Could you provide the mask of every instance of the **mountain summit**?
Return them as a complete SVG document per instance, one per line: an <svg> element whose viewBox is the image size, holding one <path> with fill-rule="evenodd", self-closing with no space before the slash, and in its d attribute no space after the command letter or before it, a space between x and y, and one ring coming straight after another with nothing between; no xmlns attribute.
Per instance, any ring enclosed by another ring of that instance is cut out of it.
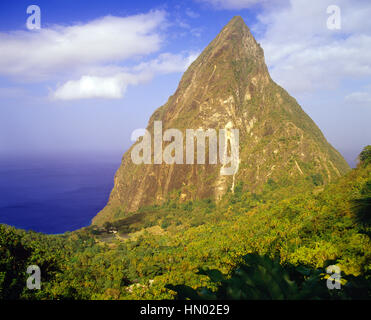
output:
<svg viewBox="0 0 371 320"><path fill-rule="evenodd" d="M171 197L176 198L180 201L208 198L217 200L240 184L247 190L258 193L268 185L285 188L292 188L318 186L332 181L349 170L349 166L342 157L326 140L321 131L291 96L271 79L264 58L263 50L254 38L242 18L237 16L232 19L191 65L184 74L176 91L163 106L156 110L151 117L147 128L148 132L154 132L155 121L162 121L163 130L175 128L184 132L188 129L215 129L234 128L239 129L239 170L233 175L220 175L221 164L151 164L136 164L132 161L131 152L139 140L123 156L122 163L115 176L114 185L108 204L93 220L93 224L98 224L119 219L145 205L158 204Z"/></svg>

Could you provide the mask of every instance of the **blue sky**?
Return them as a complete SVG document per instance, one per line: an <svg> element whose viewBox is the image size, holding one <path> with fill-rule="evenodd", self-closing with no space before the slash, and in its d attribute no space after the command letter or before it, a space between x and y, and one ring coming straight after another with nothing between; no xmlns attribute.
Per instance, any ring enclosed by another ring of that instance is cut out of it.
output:
<svg viewBox="0 0 371 320"><path fill-rule="evenodd" d="M295 97L305 110L319 126L329 141L353 164L360 150L371 141L371 37L371 5L367 0L315 1L293 0L272 1L241 0L147 1L83 1L73 0L21 1L1 0L0 5L0 156L8 155L51 154L105 153L119 156L131 145L130 136L135 129L145 127L150 116L175 91L182 74L191 61L199 54L233 16L241 15L265 51L265 57L273 79ZM37 4L41 10L41 30L26 29L27 6ZM341 29L329 30L326 25L329 15L326 11L327 7L334 4L341 8Z"/></svg>

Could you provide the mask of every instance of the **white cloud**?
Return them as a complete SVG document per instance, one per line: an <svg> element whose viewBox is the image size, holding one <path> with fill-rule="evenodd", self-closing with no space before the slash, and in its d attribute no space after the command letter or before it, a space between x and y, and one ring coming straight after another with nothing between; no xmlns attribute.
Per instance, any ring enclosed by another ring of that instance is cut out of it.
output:
<svg viewBox="0 0 371 320"><path fill-rule="evenodd" d="M142 78L142 74L137 76L123 73L109 77L87 76L88 75L83 76L78 80L70 80L61 86L54 92L53 97L58 100L70 100L81 99L96 98L117 99L122 98L129 84L136 84L141 81L145 80L145 77Z"/></svg>
<svg viewBox="0 0 371 320"><path fill-rule="evenodd" d="M371 106L371 93L369 92L364 91L360 91L358 92L354 92L346 96L345 99L347 102L359 105L364 105Z"/></svg>
<svg viewBox="0 0 371 320"><path fill-rule="evenodd" d="M219 9L236 10L249 8L255 5L264 2L261 0L196 0L199 2L203 2L212 5L214 8Z"/></svg>
<svg viewBox="0 0 371 320"><path fill-rule="evenodd" d="M337 4L341 10L341 17L342 23L341 30L330 30L325 26L329 16L326 12L327 7L332 4L333 0L321 1L291 0L288 4L280 9L269 10L268 6L258 18L259 23L253 27L256 32L263 35L258 39L264 49L267 62L273 79L293 93L310 92L319 89L335 89L344 81L351 79L366 79L371 76L371 26L369 16L371 16L371 7L367 1L354 2L349 0L338 0ZM365 25L369 26L368 30Z"/></svg>
<svg viewBox="0 0 371 320"><path fill-rule="evenodd" d="M132 68L131 72L118 72L112 75L107 76L98 76L84 75L78 80L71 80L58 87L52 95L52 98L59 100L89 99L92 98L118 99L123 97L129 85L136 85L151 80L157 74L163 74L177 72L184 72L191 63L199 55L195 53L191 53L187 55L178 55L167 53L163 53L157 58L148 62L144 62ZM113 66L104 71L104 67L100 71L101 74L108 74L113 71L120 71Z"/></svg>
<svg viewBox="0 0 371 320"><path fill-rule="evenodd" d="M129 85L136 85L150 80L157 74L162 73L183 72L196 57L196 53L180 54L162 53L156 58L133 67L123 66L128 59L136 60L160 50L164 37L163 30L167 26L166 15L165 11L152 11L148 13L125 17L108 16L85 23L71 26L61 26L57 25L35 31L28 31L0 32L0 75L9 76L15 80L28 82L57 81L61 82L51 94L51 99L62 100L84 99L93 98L118 99L123 97ZM8 94L12 92L3 92Z"/></svg>
<svg viewBox="0 0 371 320"><path fill-rule="evenodd" d="M145 62L140 64L133 69L139 71L148 70L152 72L159 73L164 73L183 72L187 69L192 62L196 59L199 54L198 52L192 52L187 55L166 53L161 54L155 59L149 62Z"/></svg>
<svg viewBox="0 0 371 320"><path fill-rule="evenodd" d="M145 55L158 51L162 42L161 29L165 22L165 11L153 11L146 14L124 17L107 16L87 23L70 26L53 26L49 28L43 28L38 31L28 31L0 32L0 74L13 76L21 80L43 80L47 79L57 72L82 70L84 68L107 63L118 62L140 55Z"/></svg>
<svg viewBox="0 0 371 320"><path fill-rule="evenodd" d="M188 8L187 8L185 12L187 16L193 19L198 18L200 15L196 12L195 12L192 10Z"/></svg>

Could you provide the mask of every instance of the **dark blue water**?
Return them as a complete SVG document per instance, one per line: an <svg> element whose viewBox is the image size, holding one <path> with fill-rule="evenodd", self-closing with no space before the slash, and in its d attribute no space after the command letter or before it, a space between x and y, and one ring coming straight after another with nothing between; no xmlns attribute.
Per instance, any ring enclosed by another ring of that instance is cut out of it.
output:
<svg viewBox="0 0 371 320"><path fill-rule="evenodd" d="M121 160L120 156L103 156L81 155L66 157L24 157L0 158L0 223L7 224L18 228L51 234L62 233L75 230L90 224L92 219L106 204L113 185L113 178Z"/></svg>

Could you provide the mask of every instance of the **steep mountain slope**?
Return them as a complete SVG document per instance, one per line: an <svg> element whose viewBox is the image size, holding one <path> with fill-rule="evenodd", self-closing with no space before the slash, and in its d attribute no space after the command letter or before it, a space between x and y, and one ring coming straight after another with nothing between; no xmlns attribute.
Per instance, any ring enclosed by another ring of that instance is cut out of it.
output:
<svg viewBox="0 0 371 320"><path fill-rule="evenodd" d="M93 220L93 224L99 224L121 218L143 206L162 202L171 196L176 197L181 201L208 198L217 200L242 181L250 191L259 192L267 183L279 186L294 186L298 184L312 186L324 184L332 181L349 170L349 166L342 157L326 140L321 131L291 96L271 79L265 63L263 50L253 37L241 17L234 17L185 72L176 91L163 106L156 110L149 121L147 130L153 135L155 121L162 121L163 132L169 128L176 128L185 133L186 129L215 129L234 128L239 129L239 169L234 175L221 175L222 164L173 164L134 164L130 156L135 144L125 153L121 165L116 174L114 187L107 205ZM209 150L206 148L206 159Z"/></svg>

